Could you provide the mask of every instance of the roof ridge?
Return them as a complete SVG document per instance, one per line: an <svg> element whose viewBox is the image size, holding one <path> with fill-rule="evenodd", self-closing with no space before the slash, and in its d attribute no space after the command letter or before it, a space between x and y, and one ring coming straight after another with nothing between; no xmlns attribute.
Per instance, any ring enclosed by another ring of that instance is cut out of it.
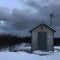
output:
<svg viewBox="0 0 60 60"><path fill-rule="evenodd" d="M48 24L47 22L43 21L41 21L40 24L38 24L33 28L29 31L31 31L35 28L42 24L44 24L50 28L55 31L56 29Z"/></svg>

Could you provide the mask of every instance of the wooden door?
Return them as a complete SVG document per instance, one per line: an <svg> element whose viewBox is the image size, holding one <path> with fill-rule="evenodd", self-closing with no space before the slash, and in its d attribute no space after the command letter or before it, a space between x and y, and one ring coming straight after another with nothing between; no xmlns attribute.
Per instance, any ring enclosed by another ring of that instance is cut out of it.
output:
<svg viewBox="0 0 60 60"><path fill-rule="evenodd" d="M38 49L41 50L46 51L47 49L47 32L38 32Z"/></svg>

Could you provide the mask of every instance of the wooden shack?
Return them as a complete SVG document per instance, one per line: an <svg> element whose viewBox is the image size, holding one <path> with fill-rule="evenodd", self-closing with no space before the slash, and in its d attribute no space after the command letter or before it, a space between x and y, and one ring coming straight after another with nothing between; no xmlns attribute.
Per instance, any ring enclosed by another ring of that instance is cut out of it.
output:
<svg viewBox="0 0 60 60"><path fill-rule="evenodd" d="M30 30L31 34L31 40L32 38L31 42L32 46L31 44L32 50L32 51L36 50L49 51L53 51L54 49L54 35L55 29L46 23L45 22L41 22L40 24L34 27L34 28Z"/></svg>

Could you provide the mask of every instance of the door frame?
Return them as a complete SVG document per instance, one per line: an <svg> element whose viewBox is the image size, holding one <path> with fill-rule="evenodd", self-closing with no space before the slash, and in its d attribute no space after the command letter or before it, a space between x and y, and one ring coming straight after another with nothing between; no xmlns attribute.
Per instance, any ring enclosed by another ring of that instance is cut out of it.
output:
<svg viewBox="0 0 60 60"><path fill-rule="evenodd" d="M38 35L40 32L45 32L46 34L46 52L47 50L47 32L45 31L40 31L39 33L38 31ZM40 50L39 47L39 42L38 44L39 40L39 35L38 37L37 44L38 50Z"/></svg>

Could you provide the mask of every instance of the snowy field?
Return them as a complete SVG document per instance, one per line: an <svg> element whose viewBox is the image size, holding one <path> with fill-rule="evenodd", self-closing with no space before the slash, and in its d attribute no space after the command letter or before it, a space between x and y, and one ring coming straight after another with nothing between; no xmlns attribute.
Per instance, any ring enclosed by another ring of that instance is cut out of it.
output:
<svg viewBox="0 0 60 60"><path fill-rule="evenodd" d="M21 52L13 52L5 51L1 51L0 54L0 60L60 60L60 52L58 51L53 52L55 53L49 53L51 54L40 56L42 55L37 55L32 53L30 54L31 53ZM60 47L56 47L56 49L59 49ZM55 48L55 47L54 46L54 48ZM36 52L37 54L37 51Z"/></svg>
<svg viewBox="0 0 60 60"><path fill-rule="evenodd" d="M60 52L53 53L49 55L41 56L39 55L29 54L25 52L0 52L0 60L60 60Z"/></svg>

